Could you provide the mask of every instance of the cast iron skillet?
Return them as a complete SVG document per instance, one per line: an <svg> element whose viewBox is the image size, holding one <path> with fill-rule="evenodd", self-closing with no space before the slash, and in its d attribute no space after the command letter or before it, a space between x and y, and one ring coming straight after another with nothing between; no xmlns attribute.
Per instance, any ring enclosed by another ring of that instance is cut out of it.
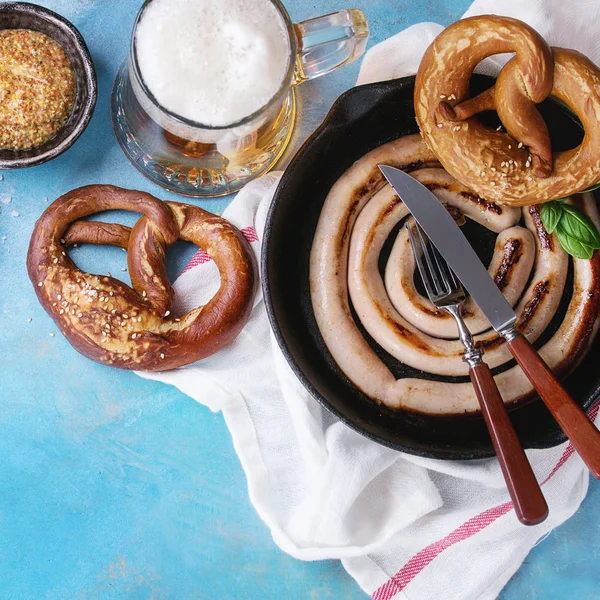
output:
<svg viewBox="0 0 600 600"><path fill-rule="evenodd" d="M331 187L353 162L375 147L404 135L418 132L413 106L414 76L358 87L347 92L337 100L323 124L303 146L286 171L278 187L267 219L262 256L263 287L267 311L276 338L290 366L308 391L322 404L348 425L376 442L416 455L446 459L473 459L493 456L493 450L482 416L430 416L402 411L393 411L378 405L362 393L350 382L333 361L319 333L312 309L309 291L309 254L321 207ZM525 448L545 448L561 444L566 439L541 401L537 399L512 408L511 418ZM546 101L539 107L549 126L554 150L560 150L576 146L582 138L581 125L571 113L554 101ZM600 344L600 337L583 362L566 382L567 389L586 410L600 394L600 373L597 366ZM397 362L370 340L372 346L397 377L424 377L423 373ZM471 240L482 257L489 256L490 241L482 232L472 228ZM475 94L494 83L490 77L475 76L472 85ZM489 125L497 125L496 116L489 114ZM562 305L563 312L569 298L564 298Z"/></svg>

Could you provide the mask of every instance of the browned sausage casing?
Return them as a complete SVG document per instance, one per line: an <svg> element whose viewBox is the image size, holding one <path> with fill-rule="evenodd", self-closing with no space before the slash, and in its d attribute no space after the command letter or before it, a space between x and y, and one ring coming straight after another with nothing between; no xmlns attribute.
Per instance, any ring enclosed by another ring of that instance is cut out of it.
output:
<svg viewBox="0 0 600 600"><path fill-rule="evenodd" d="M367 330L389 343L386 349L395 351L397 360L431 373L459 374L464 367L461 360L462 350L458 342L431 337L410 324L397 313L387 297L376 259L383 240L407 210L378 174L377 164L389 164L419 175L419 169L433 166L433 156L419 136L407 136L377 148L355 163L332 188L324 204L314 237L310 263L311 295L314 313L322 336L333 358L350 380L369 397L392 408L439 414L451 414L479 411L479 405L471 384L450 382L412 377L397 380L362 335L350 311L349 285L354 288L352 299L358 316ZM527 229L535 240L535 262L532 277L516 307L518 329L532 341L540 336L554 315L560 302L568 268L568 258L553 235L548 235L542 226L538 207L526 207L522 211ZM600 253L596 252L591 261L574 259L574 289L567 312L557 331L539 350L549 365L561 376L568 374L589 348L597 331L600 302ZM520 400L532 395L532 386L518 367L513 367L495 377L505 402ZM498 366L511 359L503 340L492 329L475 337L486 352L486 359ZM595 203L591 194L574 197L574 202L598 224L599 220ZM505 223L506 228L514 227L514 217ZM365 222L357 228L357 219ZM482 200L480 210L487 210Z"/></svg>

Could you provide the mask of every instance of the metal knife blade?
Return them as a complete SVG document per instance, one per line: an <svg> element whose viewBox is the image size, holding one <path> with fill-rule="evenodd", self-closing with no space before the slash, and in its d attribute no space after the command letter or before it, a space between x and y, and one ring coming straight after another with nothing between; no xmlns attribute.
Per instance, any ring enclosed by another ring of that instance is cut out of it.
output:
<svg viewBox="0 0 600 600"><path fill-rule="evenodd" d="M379 165L380 170L435 246L443 256L489 320L493 328L500 333L514 325L516 318L515 313L502 294L459 227L443 205L432 192L414 178L402 171L391 166Z"/></svg>

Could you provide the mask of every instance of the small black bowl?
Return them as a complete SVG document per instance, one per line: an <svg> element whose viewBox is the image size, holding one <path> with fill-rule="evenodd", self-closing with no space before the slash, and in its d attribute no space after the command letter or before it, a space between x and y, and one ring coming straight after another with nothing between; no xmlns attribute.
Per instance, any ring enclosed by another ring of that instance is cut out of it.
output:
<svg viewBox="0 0 600 600"><path fill-rule="evenodd" d="M57 134L45 143L32 149L19 151L7 150L0 150L0 169L13 169L34 166L49 161L68 149L83 132L91 119L97 99L97 81L93 62L85 42L79 31L66 19L50 10L37 5L21 2L0 3L0 29L27 29L43 33L61 45L73 65L77 89L73 108L65 124Z"/></svg>
<svg viewBox="0 0 600 600"><path fill-rule="evenodd" d="M333 184L355 161L374 148L401 136L418 132L413 106L414 76L354 88L339 98L323 124L304 145L286 170L275 194L267 220L262 255L263 288L267 311L276 339L293 371L313 397L348 425L374 441L411 454L444 459L473 459L493 456L494 452L482 415L437 416L404 411L394 411L376 404L353 385L334 362L321 337L313 313L309 289L309 257L317 222L325 199ZM510 416L525 448L546 448L561 444L566 438L540 399L511 407ZM600 345L598 337L585 359L564 384L576 401L587 411L600 394L600 373L597 367ZM555 151L577 146L582 138L581 126L572 113L553 100L547 100L539 106L548 125ZM374 349L397 377L428 376L391 358L380 348L373 345ZM480 75L472 78L472 92L477 93L491 86L495 80ZM488 125L495 127L499 123L495 114L490 114ZM569 298L563 298L563 310Z"/></svg>

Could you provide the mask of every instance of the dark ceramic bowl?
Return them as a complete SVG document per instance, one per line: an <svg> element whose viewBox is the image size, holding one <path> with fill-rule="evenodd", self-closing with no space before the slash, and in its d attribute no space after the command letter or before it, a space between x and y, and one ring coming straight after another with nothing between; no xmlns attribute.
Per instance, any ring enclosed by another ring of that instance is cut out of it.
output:
<svg viewBox="0 0 600 600"><path fill-rule="evenodd" d="M275 336L290 366L309 392L322 404L348 425L375 441L408 453L444 459L473 459L493 456L494 452L481 415L437 416L390 410L378 405L363 394L350 382L333 361L320 335L313 313L309 291L309 255L318 218L324 201L333 184L353 162L375 147L404 135L418 132L413 106L414 76L396 80L354 88L339 98L323 124L301 149L285 172L277 190L267 220L262 258L263 287L267 310ZM565 438L540 399L511 407L510 416L525 448L548 448L564 442ZM566 386L576 401L587 410L600 394L600 373L597 366L600 344L598 338L584 361L566 381ZM581 126L571 113L553 101L547 101L539 107L548 123L555 151L576 146L582 139ZM369 339L373 348L397 377L432 377L398 362ZM468 236L478 252L489 259L492 241L484 229L474 227ZM494 79L478 75L473 80L474 93L489 87ZM558 325L569 299L565 297L547 335ZM495 114L489 114L488 124L495 127L499 123Z"/></svg>
<svg viewBox="0 0 600 600"><path fill-rule="evenodd" d="M34 166L51 160L69 148L83 132L89 123L95 107L97 96L97 84L95 70L91 56L83 38L77 29L68 21L61 16L43 7L23 2L0 3L0 29L28 29L44 33L61 45L72 63L75 74L77 89L73 109L62 129L52 138L40 146L29 150L18 151L0 150L0 169L13 169Z"/></svg>

